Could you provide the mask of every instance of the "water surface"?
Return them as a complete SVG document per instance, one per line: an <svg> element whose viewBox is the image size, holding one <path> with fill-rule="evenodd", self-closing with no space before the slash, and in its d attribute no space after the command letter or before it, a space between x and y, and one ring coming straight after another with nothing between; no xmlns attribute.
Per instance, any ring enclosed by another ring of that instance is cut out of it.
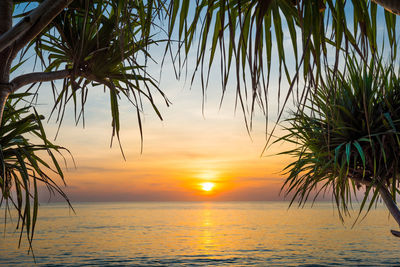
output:
<svg viewBox="0 0 400 267"><path fill-rule="evenodd" d="M37 266L120 265L147 266L243 266L336 265L374 266L379 265L400 265L400 239L390 235L389 230L396 229L396 225L383 206L371 211L366 219L351 228L354 218L350 218L343 226L330 203L318 203L313 207L287 209L288 202L240 202L218 203L193 203L165 202L163 203L74 203L75 215L63 204L42 204L39 211L39 217L33 243ZM5 237L0 238L0 264L9 266L34 264L32 256L27 254L27 245L25 239L20 250L17 247L19 235L9 222L5 232ZM4 210L0 210L0 220L4 220Z"/></svg>

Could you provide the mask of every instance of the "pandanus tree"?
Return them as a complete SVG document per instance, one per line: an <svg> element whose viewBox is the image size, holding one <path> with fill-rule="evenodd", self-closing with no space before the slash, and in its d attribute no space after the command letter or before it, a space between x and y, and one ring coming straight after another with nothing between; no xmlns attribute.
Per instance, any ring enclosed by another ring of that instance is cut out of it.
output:
<svg viewBox="0 0 400 267"><path fill-rule="evenodd" d="M57 158L63 151L68 153L68 150L51 142L46 135L41 121L45 118L39 115L31 106L20 107L19 103L25 94L14 94L6 101L3 115L3 119L0 125L0 186L1 198L0 203L6 205L5 214L5 220L10 207L15 208L18 213L17 229L20 229L20 243L24 231L26 234L26 238L29 242L29 248L32 248L31 244L38 214L38 204L39 200L38 191L38 184L44 184L52 194L56 193L62 195L69 204L68 198L63 192L54 176L57 176L64 182L64 177L62 169ZM50 161L46 158L46 154L50 157Z"/></svg>
<svg viewBox="0 0 400 267"><path fill-rule="evenodd" d="M168 14L169 24L169 36L177 38L180 43L178 54L186 56L192 49L197 49L193 78L199 73L203 89L206 90L211 67L219 61L223 98L227 89L229 78L233 83L238 107L242 110L247 128L251 128L252 114L259 109L264 114L268 125L268 99L271 75L275 73L273 79L280 84L274 88L278 93L279 114L278 122L291 96L301 107L310 92L309 88L315 88L324 78L324 70L326 65L333 65L336 72L343 64L343 59L349 54L356 54L365 61L382 48L381 37L387 42L385 48L390 50L390 57L396 58L398 48L396 26L396 15L400 9L400 2L395 0L353 0L347 1L339 0L217 0L183 1L171 1L171 7ZM285 79L288 85L281 93L281 83ZM382 11L378 6L386 7L383 16ZM384 31L378 31L378 27L383 27ZM378 17L385 18L378 21Z"/></svg>
<svg viewBox="0 0 400 267"><path fill-rule="evenodd" d="M342 73L327 71L326 83L320 86L314 90L305 107L294 112L287 120L286 129L289 133L277 140L293 143L294 148L282 153L293 157L294 161L284 169L288 177L282 189L288 194L292 194L292 202L297 200L301 206L310 198L315 199L320 194L331 194L341 217L348 212L349 206L357 196L357 192L364 195L360 207L360 215L365 207L369 211L373 205L381 197L395 220L400 226L400 211L396 204L396 198L399 194L400 167L400 76L392 65L382 66L381 61L373 60L369 65L357 64L355 58L348 58L346 72ZM393 234L399 236L400 232L392 230Z"/></svg>
<svg viewBox="0 0 400 267"><path fill-rule="evenodd" d="M160 1L149 1L145 3L141 1L51 1L0 1L0 106L1 110L0 149L2 169L0 180L1 188L1 199L0 206L11 202L21 223L17 227L28 234L28 241L32 240L38 208L38 186L46 187L67 199L60 186L50 176L63 176L61 168L56 158L60 147L55 146L47 139L38 116L24 118L20 113L26 110L24 102L19 101L18 106L14 106L15 112L11 110L9 101L28 96L18 93L25 84L34 98L41 93L43 82L50 82L47 92L53 92L54 106L50 113L62 124L67 104L72 104L76 122L84 121L84 110L89 88L103 87L110 100L112 135L119 139L120 124L119 119L119 100L124 97L132 104L137 114L141 133L141 113L143 102L147 100L161 118L153 100L153 93L157 94L169 104L162 91L158 89L154 79L146 73L145 62L152 59L147 48L163 40L152 40L152 27L157 14L162 8ZM30 132L44 142L41 146L33 145L27 139ZM23 74L17 70L25 65L33 65L33 72ZM50 158L40 157L34 153L39 149L47 150ZM41 167L48 168L55 171L46 174ZM40 65L41 71L35 71L36 65ZM10 73L15 70L13 76L10 80ZM56 79L63 81L55 84Z"/></svg>
<svg viewBox="0 0 400 267"><path fill-rule="evenodd" d="M268 115L267 99L272 63L276 59L279 72L279 81L284 76L291 86L283 100L282 107L296 87L294 83L303 77L307 83L317 83L322 79L323 67L327 60L333 58L335 66L339 66L343 54L354 52L365 58L378 50L377 3L385 8L385 36L393 57L397 57L396 16L400 9L398 1L392 0L359 1L307 0L203 0L199 1L179 0L126 1L104 0L36 0L5 0L0 3L0 58L4 64L0 65L0 103L23 86L46 81L65 79L62 93L85 92L89 83L98 84L117 89L112 92L128 92L127 87L135 85L136 89L132 91L152 101L152 94L147 90L152 80L135 74L145 71L146 62L137 63L138 55L146 54L150 45L161 42L163 36L157 33L166 31L167 51L171 49L174 61L179 68L188 61L186 57L193 49L197 49L194 75L199 70L204 90L207 86L209 72L216 58L220 58L222 89L225 94L231 70L235 70L236 93L246 119L250 118L257 105ZM43 72L31 73L10 79L11 66L26 59L28 48L32 48L41 59L49 59ZM94 62L103 58L102 71ZM304 90L299 92L299 100L305 100ZM174 43L178 48L178 55L174 54ZM167 30L161 28L166 19ZM118 125L116 115L113 111L113 118ZM285 44L284 39L289 39L290 45ZM106 60L111 60L109 69ZM349 11L352 16L348 18Z"/></svg>
<svg viewBox="0 0 400 267"><path fill-rule="evenodd" d="M271 71L275 65L279 71L279 82L283 76L289 83L288 93L281 100L280 115L290 96L297 96L297 103L304 103L313 85L319 85L323 79L324 65L333 62L335 72L340 67L343 56L349 53L355 53L364 60L378 50L377 3L385 7L385 36L391 58L397 58L396 14L399 10L398 1L382 0L372 2L365 0L206 0L195 1L185 0L151 0L147 1L127 0L1 0L0 8L0 120L9 97L27 86L40 94L45 93L38 88L45 82L51 82L56 118L61 124L68 102L73 105L76 120L84 122L84 109L89 89L101 85L109 95L111 111L113 135L118 137L120 127L118 105L120 98L125 97L133 104L137 113L140 131L143 101L147 101L161 118L153 99L155 94L168 101L156 82L147 72L146 66L151 57L148 47L166 41L165 55L170 53L177 69L177 75L187 60L190 52L197 48L194 76L199 71L203 90L207 89L208 77L214 61L219 58L221 63L222 99L227 88L230 77L234 76L237 98L244 115L247 127L251 128L251 117L258 106L265 115L268 123L268 91ZM36 56L42 69L10 78L11 69L28 64L35 66L29 58L32 54ZM351 7L353 15L351 21L346 16L346 7ZM290 39L291 52L287 51L286 38ZM303 89L296 86L302 79L305 85ZM162 28L164 20L168 29ZM21 217L26 223L29 217ZM233 69L236 75L229 75ZM62 80L60 87L56 80Z"/></svg>

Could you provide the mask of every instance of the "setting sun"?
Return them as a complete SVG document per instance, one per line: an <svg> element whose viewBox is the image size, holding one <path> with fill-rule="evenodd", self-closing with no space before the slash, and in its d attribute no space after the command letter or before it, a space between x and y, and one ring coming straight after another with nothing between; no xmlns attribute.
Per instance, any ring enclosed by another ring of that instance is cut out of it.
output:
<svg viewBox="0 0 400 267"><path fill-rule="evenodd" d="M205 182L201 184L202 190L209 192L210 191L214 188L215 184L211 182Z"/></svg>

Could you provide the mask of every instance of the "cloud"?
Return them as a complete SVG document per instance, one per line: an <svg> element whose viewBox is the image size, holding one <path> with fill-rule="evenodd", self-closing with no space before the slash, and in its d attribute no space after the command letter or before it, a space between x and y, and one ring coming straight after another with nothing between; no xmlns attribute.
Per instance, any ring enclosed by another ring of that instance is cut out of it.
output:
<svg viewBox="0 0 400 267"><path fill-rule="evenodd" d="M67 171L67 173L114 173L127 172L131 172L131 170L118 168L109 167L91 166L85 165L87 166L80 166L76 168L71 168L65 169L65 168L63 169Z"/></svg>

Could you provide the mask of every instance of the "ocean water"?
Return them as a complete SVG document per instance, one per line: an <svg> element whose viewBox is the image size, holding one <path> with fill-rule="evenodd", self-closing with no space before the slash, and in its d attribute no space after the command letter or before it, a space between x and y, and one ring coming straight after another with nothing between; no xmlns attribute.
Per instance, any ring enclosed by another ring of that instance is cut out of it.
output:
<svg viewBox="0 0 400 267"><path fill-rule="evenodd" d="M342 224L333 208L331 203L318 203L313 207L287 209L289 204L285 202L240 202L218 203L191 203L165 202L163 203L74 203L76 214L72 213L64 204L49 204L41 205L33 246L36 259L36 266L79 266L83 265L102 266L285 266L319 266L332 265L361 266L400 265L400 239L391 235L389 230L398 228L384 207L377 207L362 221L351 227L355 217L348 219ZM11 266L30 266L35 264L31 255L27 254L28 247L24 238L21 248L17 249L19 236L9 221L3 236L0 240L0 265ZM1 211L0 220L4 220L4 210Z"/></svg>

